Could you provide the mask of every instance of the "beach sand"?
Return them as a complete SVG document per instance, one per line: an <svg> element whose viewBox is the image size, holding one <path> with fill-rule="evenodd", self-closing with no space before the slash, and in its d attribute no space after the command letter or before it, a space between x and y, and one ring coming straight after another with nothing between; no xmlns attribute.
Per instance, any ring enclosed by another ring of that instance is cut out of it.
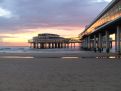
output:
<svg viewBox="0 0 121 91"><path fill-rule="evenodd" d="M100 55L101 56L106 56L107 54L104 53L101 54L92 52L86 52L82 51L79 53L0 53L0 91L121 91L121 59L114 59L100 58L102 59L94 58ZM108 55L115 55L113 54L108 54ZM73 58L68 58L71 57Z"/></svg>

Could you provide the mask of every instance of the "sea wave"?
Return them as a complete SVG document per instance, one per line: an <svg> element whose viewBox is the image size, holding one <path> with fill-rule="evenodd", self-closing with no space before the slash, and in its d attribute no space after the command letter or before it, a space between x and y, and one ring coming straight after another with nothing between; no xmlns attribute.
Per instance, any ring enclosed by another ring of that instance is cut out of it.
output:
<svg viewBox="0 0 121 91"><path fill-rule="evenodd" d="M57 49L59 48L55 49L35 49L27 47L0 47L0 53L67 53L74 52L72 53L77 52L81 51L79 49L79 47L73 48L65 48Z"/></svg>

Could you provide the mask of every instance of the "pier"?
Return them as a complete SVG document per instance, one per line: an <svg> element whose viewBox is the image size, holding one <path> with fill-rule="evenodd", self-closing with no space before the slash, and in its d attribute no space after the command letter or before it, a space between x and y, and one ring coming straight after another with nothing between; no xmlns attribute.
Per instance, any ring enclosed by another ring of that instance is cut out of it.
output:
<svg viewBox="0 0 121 91"><path fill-rule="evenodd" d="M84 49L97 51L102 52L105 48L105 52L109 53L112 47L112 41L116 42L115 43L115 52L119 54L121 53L121 0L112 0L112 1L98 16L88 25L86 27L84 31L85 32L80 33L80 35L79 36L82 43L82 46L80 46ZM113 38L111 38L111 35L113 35Z"/></svg>
<svg viewBox="0 0 121 91"><path fill-rule="evenodd" d="M58 48L67 48L72 47L70 48L75 48L75 43L80 43L80 41L75 39L67 38L60 37L59 35L55 34L44 33L42 34L38 34L38 36L34 37L30 40L27 42L30 44L30 48L43 49Z"/></svg>

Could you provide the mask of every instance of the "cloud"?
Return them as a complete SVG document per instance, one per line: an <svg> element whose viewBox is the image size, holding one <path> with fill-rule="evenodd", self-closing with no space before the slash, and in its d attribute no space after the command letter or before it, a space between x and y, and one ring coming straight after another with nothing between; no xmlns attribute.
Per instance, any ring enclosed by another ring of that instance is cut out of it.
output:
<svg viewBox="0 0 121 91"><path fill-rule="evenodd" d="M107 2L111 2L113 0L92 0L92 2L98 3Z"/></svg>
<svg viewBox="0 0 121 91"><path fill-rule="evenodd" d="M9 11L0 7L0 17L9 18L13 17L12 16L12 13Z"/></svg>
<svg viewBox="0 0 121 91"><path fill-rule="evenodd" d="M9 32L15 32L25 29L23 30L27 29L46 28L60 27L65 29L65 27L83 27L95 17L96 17L98 13L103 9L99 7L105 7L108 3L109 2L100 3L96 4L98 3L90 2L95 0L0 0L0 4L1 8L0 7L0 12L2 12L4 13L0 13L1 17L0 18L0 32L6 31ZM97 2L102 1L108 1L106 0L97 0ZM93 12L95 13L92 13Z"/></svg>
<svg viewBox="0 0 121 91"><path fill-rule="evenodd" d="M113 0L104 0L107 2L111 2Z"/></svg>

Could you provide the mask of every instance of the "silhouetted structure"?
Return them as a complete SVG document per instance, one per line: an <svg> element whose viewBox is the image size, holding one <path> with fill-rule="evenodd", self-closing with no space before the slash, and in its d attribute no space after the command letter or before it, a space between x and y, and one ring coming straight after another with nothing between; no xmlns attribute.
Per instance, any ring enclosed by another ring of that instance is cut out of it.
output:
<svg viewBox="0 0 121 91"><path fill-rule="evenodd" d="M69 48L69 44L71 43L71 47L75 47L75 43L77 43L77 41L72 40L72 39L60 37L59 35L55 34L44 33L42 34L38 34L38 36L34 37L32 37L34 38L28 41L30 43L30 47L33 48L43 49L48 48Z"/></svg>

